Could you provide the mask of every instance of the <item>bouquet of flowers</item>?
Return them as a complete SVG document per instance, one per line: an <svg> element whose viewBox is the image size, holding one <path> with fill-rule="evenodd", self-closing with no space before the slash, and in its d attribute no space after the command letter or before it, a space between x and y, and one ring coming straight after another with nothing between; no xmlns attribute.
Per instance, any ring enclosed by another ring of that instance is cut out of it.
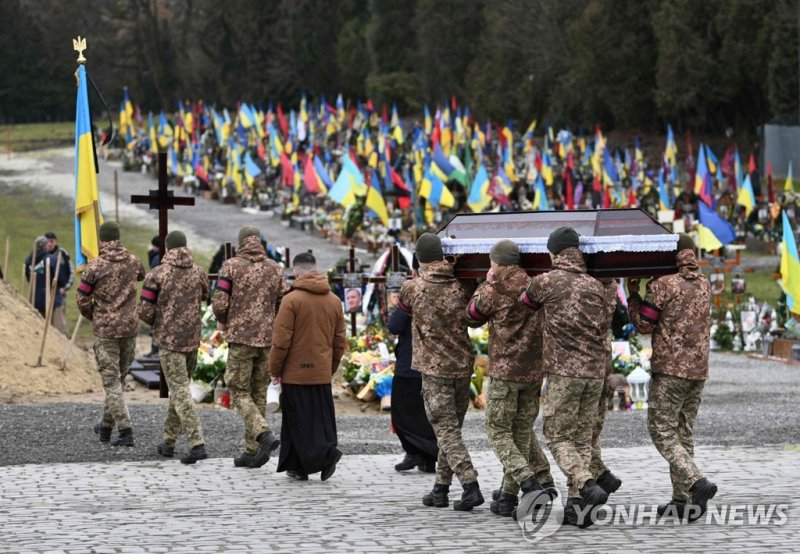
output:
<svg viewBox="0 0 800 554"><path fill-rule="evenodd" d="M488 325L484 325L478 328L469 328L468 332L474 348L477 355L488 355L489 330Z"/></svg>

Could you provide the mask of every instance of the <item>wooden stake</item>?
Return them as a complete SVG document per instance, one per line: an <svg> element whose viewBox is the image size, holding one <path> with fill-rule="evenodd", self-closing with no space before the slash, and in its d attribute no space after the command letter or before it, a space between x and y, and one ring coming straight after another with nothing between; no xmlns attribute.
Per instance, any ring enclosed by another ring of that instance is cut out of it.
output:
<svg viewBox="0 0 800 554"><path fill-rule="evenodd" d="M49 285L52 283L51 274L50 258L48 256L45 260L45 279L44 283L45 287L45 318L49 320L49 310L51 294L50 293L51 286Z"/></svg>
<svg viewBox="0 0 800 554"><path fill-rule="evenodd" d="M35 269L37 260L36 243L36 239L34 241L31 259L30 273L28 294L27 294L30 305L35 305L35 296L36 274Z"/></svg>
<svg viewBox="0 0 800 554"><path fill-rule="evenodd" d="M58 276L60 269L61 257L59 254L57 261L55 273L55 277L52 283L47 283L47 289L49 296L46 312L46 321L39 353L38 359L35 367L41 367L44 349L54 306L53 307L56 295L56 288L58 284ZM46 271L49 278L49 257L46 262Z"/></svg>
<svg viewBox="0 0 800 554"><path fill-rule="evenodd" d="M9 255L10 249L10 237L6 237L5 249L3 269L3 278L8 281L10 281L8 274Z"/></svg>
<svg viewBox="0 0 800 554"><path fill-rule="evenodd" d="M75 342L79 329L83 319L82 314L79 313L78 318L76 322L75 327L70 340L60 365L59 369L63 371L66 369L67 362L73 346Z"/></svg>
<svg viewBox="0 0 800 554"><path fill-rule="evenodd" d="M20 286L18 290L18 294L22 295L25 290L25 273L26 267L25 263L23 263L21 269L21 273Z"/></svg>
<svg viewBox="0 0 800 554"><path fill-rule="evenodd" d="M119 205L118 182L118 173L116 169L114 171L114 184L115 206L115 221L119 224Z"/></svg>

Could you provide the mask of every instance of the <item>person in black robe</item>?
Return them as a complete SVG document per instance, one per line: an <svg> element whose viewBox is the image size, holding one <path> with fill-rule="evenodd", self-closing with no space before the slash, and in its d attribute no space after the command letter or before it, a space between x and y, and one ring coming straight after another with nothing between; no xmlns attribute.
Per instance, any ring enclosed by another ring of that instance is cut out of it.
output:
<svg viewBox="0 0 800 554"><path fill-rule="evenodd" d="M425 472L434 473L438 452L437 440L432 427L427 418L421 392L421 373L411 368L412 352L412 344L411 315L399 309L395 309L389 316L387 329L399 337L395 350L396 361L395 366L395 373L392 384L391 422L406 454L403 460L395 466L395 471L406 471L416 467ZM415 269L419 266L414 256Z"/></svg>

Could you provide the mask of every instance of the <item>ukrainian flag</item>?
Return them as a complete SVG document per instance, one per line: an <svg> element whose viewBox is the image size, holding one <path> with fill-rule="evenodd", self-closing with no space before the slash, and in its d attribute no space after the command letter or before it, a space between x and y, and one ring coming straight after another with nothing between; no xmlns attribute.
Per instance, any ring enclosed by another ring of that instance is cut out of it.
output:
<svg viewBox="0 0 800 554"><path fill-rule="evenodd" d="M355 203L356 196L362 196L366 194L366 186L362 175L359 169L349 157L345 155L342 159L343 163L342 169L336 181L333 186L328 192L328 196L335 201L346 208Z"/></svg>
<svg viewBox="0 0 800 554"><path fill-rule="evenodd" d="M798 313L794 309L797 299L800 298L800 259L793 230L785 211L782 213L783 231L783 239L781 247L781 258L780 271L782 279L781 285L787 297L787 306L791 313Z"/></svg>
<svg viewBox="0 0 800 554"><path fill-rule="evenodd" d="M546 211L550 209L549 204L547 198L547 194L541 174L537 178L535 185L535 194L533 202L533 209L541 211Z"/></svg>
<svg viewBox="0 0 800 554"><path fill-rule="evenodd" d="M455 204L455 199L450 191L436 174L430 171L430 167L426 167L419 191L420 196L427 199L431 205L436 206L441 205L447 207L453 207Z"/></svg>
<svg viewBox="0 0 800 554"><path fill-rule="evenodd" d="M468 203L473 212L479 212L483 211L492 199L489 193L490 181L484 166L480 165L470 190L470 194L468 199Z"/></svg>
<svg viewBox="0 0 800 554"><path fill-rule="evenodd" d="M746 216L749 216L755 206L755 199L749 174L748 173L739 189L737 197L737 205L745 206Z"/></svg>
<svg viewBox="0 0 800 554"><path fill-rule="evenodd" d="M78 269L99 255L99 244L98 229L103 220L100 212L97 179L97 169L92 132L88 96L87 76L85 66L80 65L77 72L78 86L76 113L75 152L75 230L76 262Z"/></svg>
<svg viewBox="0 0 800 554"><path fill-rule="evenodd" d="M389 221L388 212L377 175L377 172L373 171L372 174L372 182L371 187L368 188L365 205L380 219L383 225L388 227Z"/></svg>
<svg viewBox="0 0 800 554"><path fill-rule="evenodd" d="M245 162L244 166L245 178L248 185L252 187L254 182L255 178L261 175L262 171L260 167L253 160L249 151L247 151L245 155Z"/></svg>
<svg viewBox="0 0 800 554"><path fill-rule="evenodd" d="M699 222L697 226L699 235L698 246L705 251L713 251L719 249L733 241L736 237L735 231L731 224L706 205L703 201L698 202L699 218Z"/></svg>

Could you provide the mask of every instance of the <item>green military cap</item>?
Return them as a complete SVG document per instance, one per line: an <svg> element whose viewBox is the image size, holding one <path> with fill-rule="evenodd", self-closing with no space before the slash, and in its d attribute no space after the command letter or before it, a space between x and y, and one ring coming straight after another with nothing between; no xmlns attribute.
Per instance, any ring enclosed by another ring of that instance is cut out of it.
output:
<svg viewBox="0 0 800 554"><path fill-rule="evenodd" d="M109 221L103 223L99 228L99 237L101 241L112 241L120 239L120 229L118 224L114 222Z"/></svg>
<svg viewBox="0 0 800 554"><path fill-rule="evenodd" d="M255 227L251 226L245 226L239 231L238 238L238 242L240 246L246 238L252 236L259 237L260 239L261 234L259 230Z"/></svg>
<svg viewBox="0 0 800 554"><path fill-rule="evenodd" d="M677 245L677 252L688 249L695 250L696 246L694 241L692 237L685 233L679 233L679 239Z"/></svg>
<svg viewBox="0 0 800 554"><path fill-rule="evenodd" d="M492 246L489 256L491 261L499 265L505 266L514 265L519 265L520 261L520 254L518 245L512 241L507 239L503 239Z"/></svg>
<svg viewBox="0 0 800 554"><path fill-rule="evenodd" d="M553 255L557 255L567 248L579 246L579 235L572 227L560 227L551 233L547 242L547 248Z"/></svg>
<svg viewBox="0 0 800 554"><path fill-rule="evenodd" d="M428 263L442 260L444 256L440 237L431 233L426 232L420 236L416 243L416 254L420 263Z"/></svg>
<svg viewBox="0 0 800 554"><path fill-rule="evenodd" d="M184 247L188 246L187 245L187 240L185 234L179 231L172 231L166 236L165 241L165 246L167 250Z"/></svg>

